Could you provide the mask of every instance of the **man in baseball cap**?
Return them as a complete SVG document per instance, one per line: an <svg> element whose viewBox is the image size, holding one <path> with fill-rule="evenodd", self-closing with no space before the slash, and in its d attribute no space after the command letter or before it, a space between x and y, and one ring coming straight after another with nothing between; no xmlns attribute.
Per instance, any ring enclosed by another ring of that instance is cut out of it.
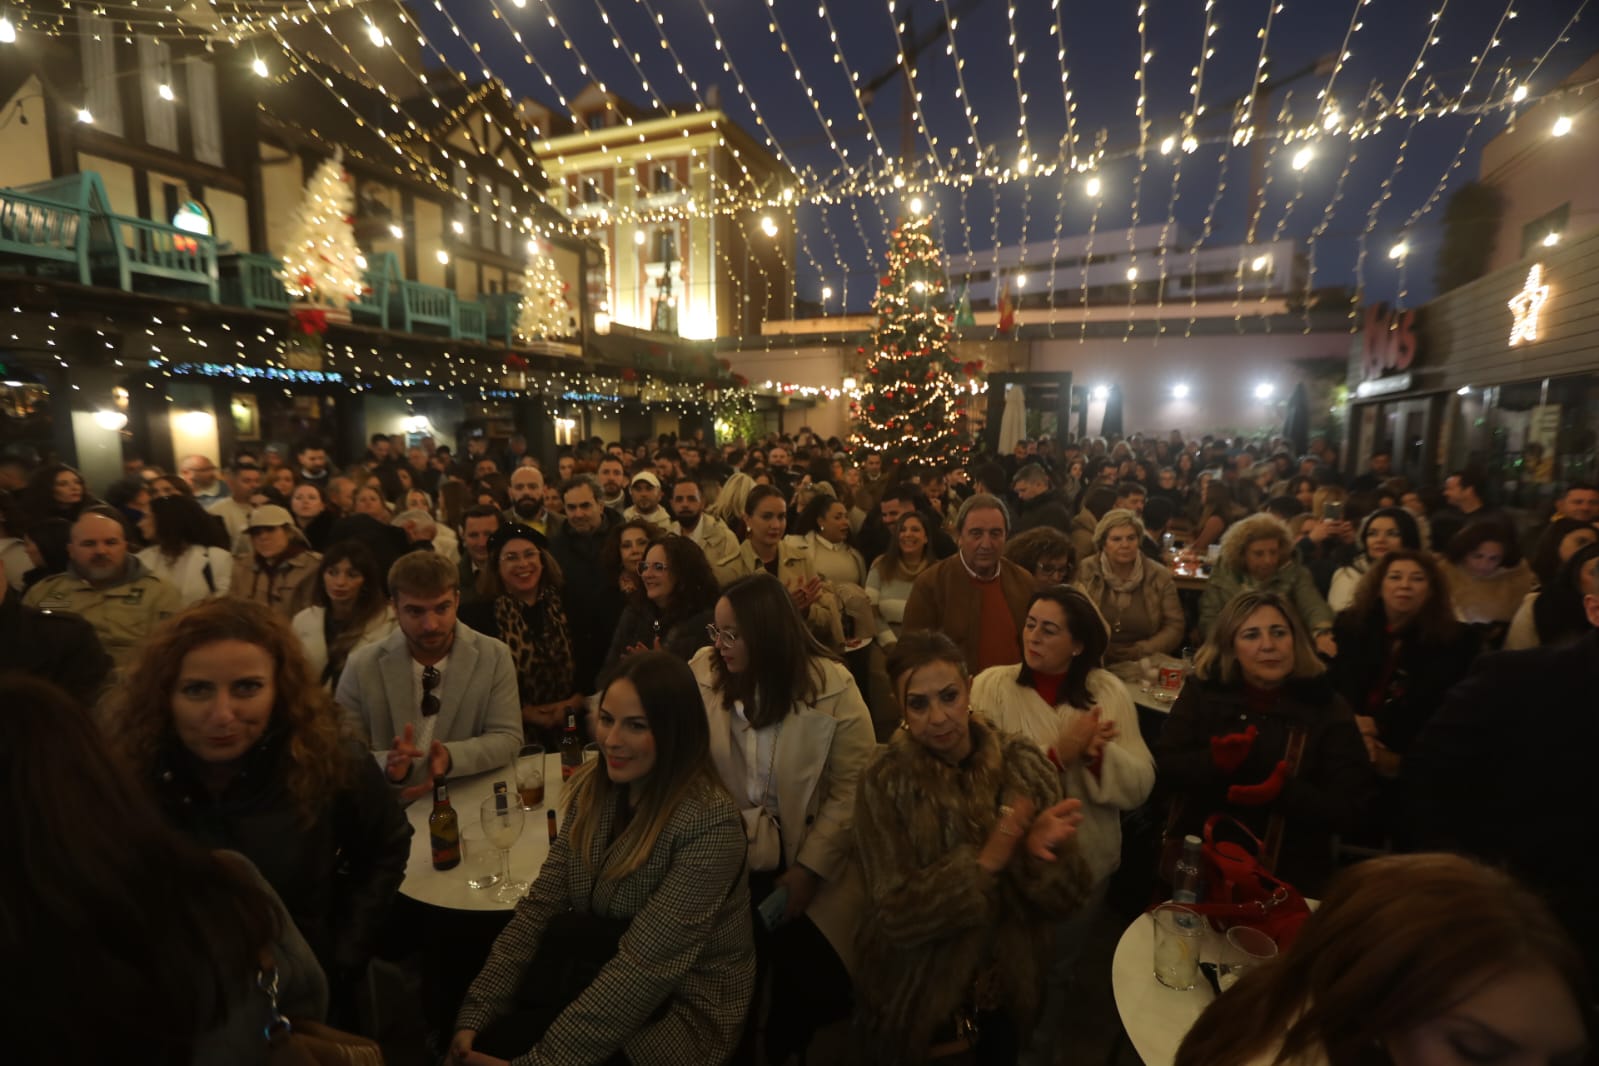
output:
<svg viewBox="0 0 1599 1066"><path fill-rule="evenodd" d="M663 493L662 484L656 473L650 470L644 470L634 475L629 487L629 491L633 504L622 513L625 520L641 519L659 526L663 532L669 530L671 515L661 504Z"/></svg>

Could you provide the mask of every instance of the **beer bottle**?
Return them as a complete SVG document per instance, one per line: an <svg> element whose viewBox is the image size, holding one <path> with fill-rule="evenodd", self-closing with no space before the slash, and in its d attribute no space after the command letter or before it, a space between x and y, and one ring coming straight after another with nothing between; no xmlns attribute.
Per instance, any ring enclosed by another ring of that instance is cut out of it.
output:
<svg viewBox="0 0 1599 1066"><path fill-rule="evenodd" d="M433 868L442 871L452 869L459 864L461 856L460 836L458 818L449 801L446 782L443 778L436 778L434 784L434 806L428 820Z"/></svg>
<svg viewBox="0 0 1599 1066"><path fill-rule="evenodd" d="M564 783L582 764L583 747L577 726L577 715L575 710L569 710L564 734L559 745L562 778Z"/></svg>

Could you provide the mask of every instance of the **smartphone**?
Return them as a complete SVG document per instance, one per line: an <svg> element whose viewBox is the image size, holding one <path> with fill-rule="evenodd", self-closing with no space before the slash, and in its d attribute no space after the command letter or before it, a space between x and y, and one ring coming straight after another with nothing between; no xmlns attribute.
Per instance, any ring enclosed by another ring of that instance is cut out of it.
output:
<svg viewBox="0 0 1599 1066"><path fill-rule="evenodd" d="M1338 522L1343 520L1344 516L1344 503L1341 501L1329 501L1324 504L1324 520Z"/></svg>
<svg viewBox="0 0 1599 1066"><path fill-rule="evenodd" d="M774 931L785 923L784 913L789 899L789 890L786 884L778 887L761 902L757 909L763 925L768 931Z"/></svg>

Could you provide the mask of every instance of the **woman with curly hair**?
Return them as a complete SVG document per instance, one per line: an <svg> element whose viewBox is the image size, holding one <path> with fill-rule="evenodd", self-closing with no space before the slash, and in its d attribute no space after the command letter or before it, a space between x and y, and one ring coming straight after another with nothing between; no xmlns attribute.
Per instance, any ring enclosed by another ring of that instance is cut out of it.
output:
<svg viewBox="0 0 1599 1066"><path fill-rule="evenodd" d="M719 592L714 573L701 548L687 537L670 533L649 546L639 570L642 585L622 613L601 674L609 675L623 657L644 650L666 650L686 662L701 648L711 643L705 629L714 619L713 612Z"/></svg>
<svg viewBox="0 0 1599 1066"><path fill-rule="evenodd" d="M1332 636L1333 613L1317 590L1311 574L1295 557L1292 538L1286 525L1273 515L1259 514L1246 517L1234 524L1223 537L1219 561L1199 602L1199 626L1207 640L1223 606L1243 591L1269 591L1277 593L1290 603L1304 627L1311 635L1317 652L1331 658L1338 648Z"/></svg>
<svg viewBox="0 0 1599 1066"><path fill-rule="evenodd" d="M1502 644L1515 613L1534 586L1534 574L1522 556L1517 540L1499 521L1474 521L1451 537L1443 549L1441 565L1458 619L1481 630L1487 648L1495 650Z"/></svg>
<svg viewBox="0 0 1599 1066"><path fill-rule="evenodd" d="M649 547L665 534L662 527L642 518L633 518L617 526L602 548L601 563L603 569L625 595L632 595L641 588L639 568Z"/></svg>
<svg viewBox="0 0 1599 1066"><path fill-rule="evenodd" d="M236 850L251 861L280 897L329 977L337 1016L348 1025L351 997L377 945L379 930L403 878L410 849L411 828L365 747L341 736L335 706L312 674L289 624L263 604L239 599L206 600L160 624L128 677L122 704L111 717L114 747L134 775L149 783L167 820L208 847Z"/></svg>

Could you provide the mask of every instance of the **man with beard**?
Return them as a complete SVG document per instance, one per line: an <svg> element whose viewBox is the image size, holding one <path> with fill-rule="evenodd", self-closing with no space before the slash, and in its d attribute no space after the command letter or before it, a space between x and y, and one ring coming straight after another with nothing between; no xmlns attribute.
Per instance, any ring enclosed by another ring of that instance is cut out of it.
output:
<svg viewBox="0 0 1599 1066"><path fill-rule="evenodd" d="M597 470L598 478L599 500L601 505L620 514L630 503L626 494L627 479L625 466L620 458L614 455L607 454L600 462Z"/></svg>
<svg viewBox="0 0 1599 1066"><path fill-rule="evenodd" d="M671 532L688 538L700 547L711 565L720 586L729 583L736 575L726 568L736 560L740 548L738 539L722 521L713 515L705 514L701 487L696 481L685 477L675 484L672 491L671 508L674 520L669 528Z"/></svg>
<svg viewBox="0 0 1599 1066"><path fill-rule="evenodd" d="M406 799L427 795L437 777L463 777L506 766L520 747L523 736L516 670L508 646L471 629L456 618L459 602L456 568L434 552L413 552L401 557L387 573L398 628L386 639L351 652L334 697L347 730L367 744L381 760L389 783Z"/></svg>
<svg viewBox="0 0 1599 1066"><path fill-rule="evenodd" d="M545 488L543 475L537 467L525 466L516 469L511 475L509 491L511 506L504 514L509 523L527 525L547 537L560 525L560 518L547 510L545 506Z"/></svg>
<svg viewBox="0 0 1599 1066"><path fill-rule="evenodd" d="M117 512L99 506L86 509L71 526L68 548L69 564L66 571L38 582L23 599L26 606L75 614L89 622L118 669L127 666L157 623L182 608L177 589L153 576L128 550L125 525Z"/></svg>
<svg viewBox="0 0 1599 1066"><path fill-rule="evenodd" d="M661 505L663 490L660 478L653 471L643 470L635 476L628 490L634 504L623 512L624 520L642 519L657 526L664 532L669 528L671 516Z"/></svg>
<svg viewBox="0 0 1599 1066"><path fill-rule="evenodd" d="M626 602L615 579L607 576L600 560L602 548L612 531L623 522L619 514L601 504L599 485L593 476L578 474L560 485L565 511L565 519L550 538L550 551L559 566L568 589L581 590L565 599L574 661L574 690L584 693L593 693L596 680Z"/></svg>
<svg viewBox="0 0 1599 1066"><path fill-rule="evenodd" d="M330 476L328 455L325 447L319 442L309 439L300 443L296 451L296 461L298 465L298 480L309 483L324 489Z"/></svg>

